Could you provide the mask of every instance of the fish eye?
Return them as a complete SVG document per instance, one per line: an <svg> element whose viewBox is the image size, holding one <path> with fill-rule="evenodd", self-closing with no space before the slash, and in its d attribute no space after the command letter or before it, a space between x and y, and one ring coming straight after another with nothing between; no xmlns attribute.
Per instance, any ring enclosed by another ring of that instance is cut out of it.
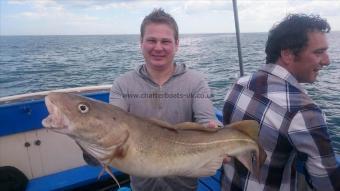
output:
<svg viewBox="0 0 340 191"><path fill-rule="evenodd" d="M82 113L87 113L89 111L89 107L85 104L82 103L78 105L78 110Z"/></svg>

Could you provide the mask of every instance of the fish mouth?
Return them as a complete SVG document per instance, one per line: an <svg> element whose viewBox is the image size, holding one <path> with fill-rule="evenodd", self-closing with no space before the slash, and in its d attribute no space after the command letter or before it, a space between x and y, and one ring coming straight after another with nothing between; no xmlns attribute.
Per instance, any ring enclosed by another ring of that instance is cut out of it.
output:
<svg viewBox="0 0 340 191"><path fill-rule="evenodd" d="M67 129L70 121L67 118L60 110L56 104L51 100L49 96L46 96L45 99L45 104L49 113L49 114L44 120L43 118L42 124L45 128L62 133L66 133L62 131L68 130Z"/></svg>

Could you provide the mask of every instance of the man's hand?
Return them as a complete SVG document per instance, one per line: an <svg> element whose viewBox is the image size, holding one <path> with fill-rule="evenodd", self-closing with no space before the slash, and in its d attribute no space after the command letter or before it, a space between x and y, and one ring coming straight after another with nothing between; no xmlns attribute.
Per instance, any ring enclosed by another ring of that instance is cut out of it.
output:
<svg viewBox="0 0 340 191"><path fill-rule="evenodd" d="M221 126L219 126L217 122L212 120L207 123L203 125L207 128L221 128Z"/></svg>
<svg viewBox="0 0 340 191"><path fill-rule="evenodd" d="M209 121L208 123L204 125L206 128L222 128L222 127L218 125L215 121ZM227 155L225 155L223 160L223 164L229 163L231 161L231 157Z"/></svg>

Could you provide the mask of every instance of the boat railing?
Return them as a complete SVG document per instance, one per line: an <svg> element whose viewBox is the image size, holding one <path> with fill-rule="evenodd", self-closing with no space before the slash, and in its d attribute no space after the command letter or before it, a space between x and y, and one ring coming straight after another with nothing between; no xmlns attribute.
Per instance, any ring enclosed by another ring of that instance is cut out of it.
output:
<svg viewBox="0 0 340 191"><path fill-rule="evenodd" d="M111 87L111 85L99 85L95 86L90 86L71 88L60 89L49 91L43 91L39 92L22 94L10 96L2 97L0 97L0 105L7 104L14 102L16 103L24 101L31 101L43 99L48 93L53 92L63 92L76 93L80 93L84 94L94 92L96 93L101 92L108 92Z"/></svg>

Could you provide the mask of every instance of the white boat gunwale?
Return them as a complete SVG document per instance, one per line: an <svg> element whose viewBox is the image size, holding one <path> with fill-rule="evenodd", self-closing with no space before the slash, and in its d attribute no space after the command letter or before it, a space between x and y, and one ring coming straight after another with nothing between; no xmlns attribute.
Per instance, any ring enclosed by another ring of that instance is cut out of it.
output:
<svg viewBox="0 0 340 191"><path fill-rule="evenodd" d="M109 91L112 85L99 85L97 86L88 86L80 87L68 88L53 90L43 91L31 93L20 94L11 96L1 97L0 98L0 106L5 104L16 103L24 101L28 101L39 100L45 97L48 93L55 92L61 92L78 93L80 94L98 92L104 92Z"/></svg>

